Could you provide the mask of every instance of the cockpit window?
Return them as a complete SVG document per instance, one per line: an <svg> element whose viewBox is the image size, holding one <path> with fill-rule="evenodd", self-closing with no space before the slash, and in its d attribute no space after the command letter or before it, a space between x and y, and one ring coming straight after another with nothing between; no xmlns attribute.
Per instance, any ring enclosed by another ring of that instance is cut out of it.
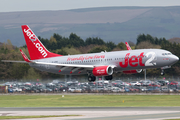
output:
<svg viewBox="0 0 180 120"><path fill-rule="evenodd" d="M171 55L171 53L168 53L168 55Z"/></svg>
<svg viewBox="0 0 180 120"><path fill-rule="evenodd" d="M172 55L172 53L162 53L162 55Z"/></svg>

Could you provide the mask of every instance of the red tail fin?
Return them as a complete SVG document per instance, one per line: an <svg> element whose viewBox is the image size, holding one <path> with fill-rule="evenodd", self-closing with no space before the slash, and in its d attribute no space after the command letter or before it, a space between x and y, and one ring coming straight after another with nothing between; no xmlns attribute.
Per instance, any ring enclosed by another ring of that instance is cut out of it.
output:
<svg viewBox="0 0 180 120"><path fill-rule="evenodd" d="M129 42L125 42L127 49L127 50L131 50L131 48L128 43Z"/></svg>
<svg viewBox="0 0 180 120"><path fill-rule="evenodd" d="M22 29L26 43L30 56L31 60L41 59L45 58L54 57L61 56L63 55L59 55L48 51L44 46L39 40L33 32L28 26L29 25L22 25L22 27L21 25Z"/></svg>

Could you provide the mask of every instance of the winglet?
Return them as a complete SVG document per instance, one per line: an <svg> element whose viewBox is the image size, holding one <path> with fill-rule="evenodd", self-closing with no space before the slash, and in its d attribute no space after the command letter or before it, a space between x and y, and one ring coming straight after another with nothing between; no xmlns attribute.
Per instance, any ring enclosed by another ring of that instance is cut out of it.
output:
<svg viewBox="0 0 180 120"><path fill-rule="evenodd" d="M22 50L20 48L20 51L24 60L27 62L31 62Z"/></svg>
<svg viewBox="0 0 180 120"><path fill-rule="evenodd" d="M128 43L129 42L125 42L127 49L127 50L131 50L131 48Z"/></svg>

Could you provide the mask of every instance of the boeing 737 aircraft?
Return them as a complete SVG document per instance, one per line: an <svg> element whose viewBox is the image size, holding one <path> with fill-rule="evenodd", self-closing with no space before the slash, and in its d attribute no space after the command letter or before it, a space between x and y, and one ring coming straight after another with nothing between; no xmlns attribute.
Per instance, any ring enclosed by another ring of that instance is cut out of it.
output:
<svg viewBox="0 0 180 120"><path fill-rule="evenodd" d="M113 73L121 72L128 73L138 73L142 71L142 69L157 68L168 68L179 60L179 58L170 52L166 50L158 49L145 49L131 50L131 48L127 46L127 50L123 51L109 52L104 52L89 54L84 54L72 55L64 56L50 52L49 52L39 40L30 28L26 25L21 25L22 29L28 50L29 51L30 59L27 58L27 57L21 49L20 51L25 61L18 61L2 60L5 62L10 62L27 63L32 67L36 68L40 70L59 74L69 75L73 75L88 74L88 81L95 81L97 75L98 76L104 76L106 80L112 80L112 77Z"/></svg>

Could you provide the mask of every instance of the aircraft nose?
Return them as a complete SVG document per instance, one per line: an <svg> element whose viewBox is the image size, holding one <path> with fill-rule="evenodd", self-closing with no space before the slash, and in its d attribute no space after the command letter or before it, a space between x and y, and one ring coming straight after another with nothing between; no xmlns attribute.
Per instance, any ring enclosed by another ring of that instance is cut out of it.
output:
<svg viewBox="0 0 180 120"><path fill-rule="evenodd" d="M175 63L180 60L179 59L178 57L174 55L171 59L173 60L170 60L174 62L172 63Z"/></svg>

